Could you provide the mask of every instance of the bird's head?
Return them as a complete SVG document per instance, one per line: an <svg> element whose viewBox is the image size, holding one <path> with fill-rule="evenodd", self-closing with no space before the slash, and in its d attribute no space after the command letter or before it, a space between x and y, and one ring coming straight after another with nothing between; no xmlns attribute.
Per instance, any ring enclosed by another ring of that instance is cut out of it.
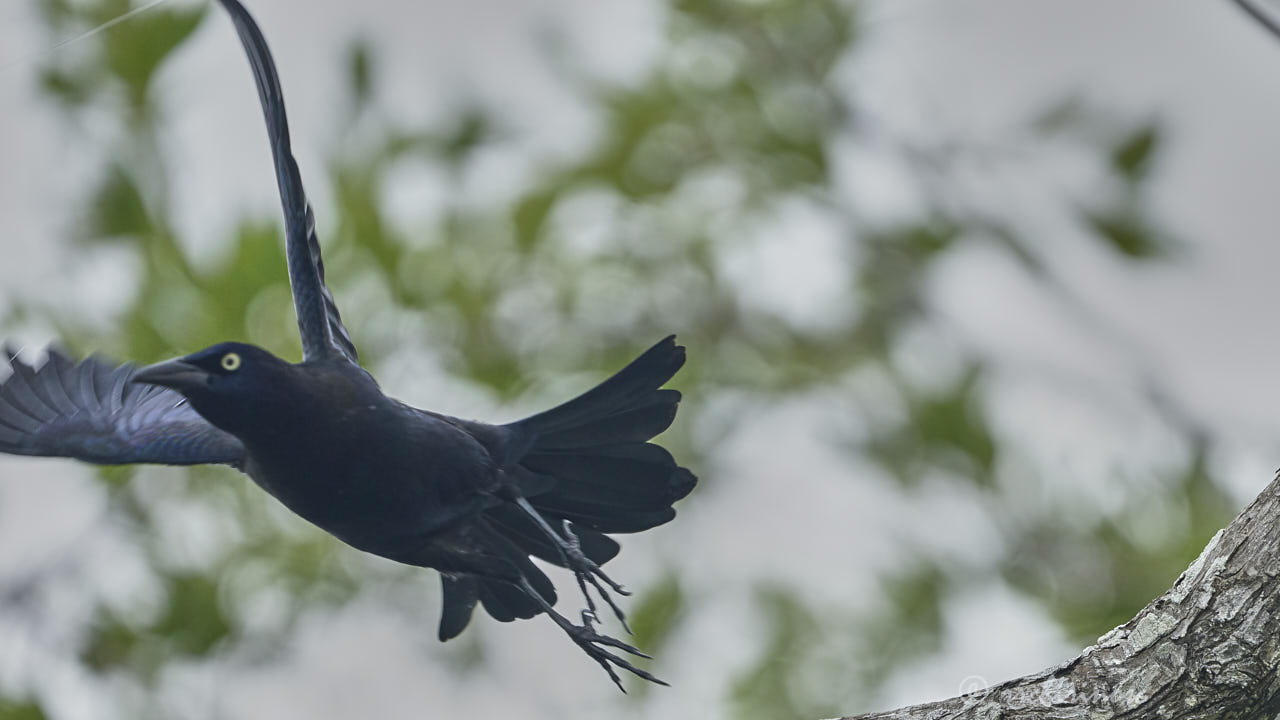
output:
<svg viewBox="0 0 1280 720"><path fill-rule="evenodd" d="M138 370L132 378L134 382L170 388L184 396L205 419L222 429L236 434L243 424L252 422L259 417L264 405L271 402L270 398L278 395L291 376L292 365L261 348L243 343L225 342L186 356L154 364Z"/></svg>

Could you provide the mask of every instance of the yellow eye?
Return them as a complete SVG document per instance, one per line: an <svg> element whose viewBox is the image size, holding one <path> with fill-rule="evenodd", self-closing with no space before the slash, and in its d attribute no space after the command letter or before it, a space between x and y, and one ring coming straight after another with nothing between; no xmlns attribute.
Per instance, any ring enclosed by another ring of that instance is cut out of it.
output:
<svg viewBox="0 0 1280 720"><path fill-rule="evenodd" d="M240 355L234 352L229 352L222 357L220 363L222 369L228 372L233 372L239 369L242 361Z"/></svg>

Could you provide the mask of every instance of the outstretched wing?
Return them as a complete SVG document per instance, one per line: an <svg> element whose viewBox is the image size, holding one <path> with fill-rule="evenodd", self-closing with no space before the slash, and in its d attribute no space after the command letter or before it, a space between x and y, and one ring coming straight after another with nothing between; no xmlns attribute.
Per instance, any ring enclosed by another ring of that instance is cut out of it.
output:
<svg viewBox="0 0 1280 720"><path fill-rule="evenodd" d="M296 162L292 155L285 108L279 80L270 51L260 30L245 8L236 0L220 0L232 18L251 65L266 122L285 219L288 266L305 359L310 360L339 356L358 364L357 352L342 322L334 300L325 283L321 251L315 230L313 212L305 194Z"/></svg>
<svg viewBox="0 0 1280 720"><path fill-rule="evenodd" d="M137 368L129 364L117 366L93 356L77 364L50 347L47 361L38 369L21 361L12 350L5 350L12 372L0 385L0 452L23 455L68 457L99 464L151 463L177 465L210 464L239 465L245 453L239 440L207 423L180 395L168 389L130 382Z"/></svg>

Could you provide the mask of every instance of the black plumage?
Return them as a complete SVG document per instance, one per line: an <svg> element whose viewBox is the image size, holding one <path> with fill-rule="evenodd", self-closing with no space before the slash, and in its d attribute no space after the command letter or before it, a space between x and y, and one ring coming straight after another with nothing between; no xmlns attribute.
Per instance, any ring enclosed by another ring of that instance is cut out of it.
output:
<svg viewBox="0 0 1280 720"><path fill-rule="evenodd" d="M615 666L655 682L662 682L609 649L640 655L634 647L595 631L595 591L626 624L609 591L626 593L599 568L620 551L610 534L640 532L673 519L673 504L691 491L697 479L651 439L672 424L681 395L662 386L683 366L686 351L668 336L596 388L555 408L514 423L496 426L412 408L383 394L371 375L358 365L357 353L326 284L313 218L290 147L286 115L274 63L259 28L237 0L219 0L231 16L249 58L265 116L285 218L288 267L303 346L303 362L294 365L250 344L222 343L187 356L140 369L91 357L77 364L53 348L38 369L7 353L12 372L0 387L0 452L69 457L95 463L225 464L240 469L294 512L360 550L441 572L444 596L438 636L445 641L464 630L478 602L499 622L547 614L618 683ZM554 610L556 590L531 556L573 571L587 606L578 625Z"/></svg>

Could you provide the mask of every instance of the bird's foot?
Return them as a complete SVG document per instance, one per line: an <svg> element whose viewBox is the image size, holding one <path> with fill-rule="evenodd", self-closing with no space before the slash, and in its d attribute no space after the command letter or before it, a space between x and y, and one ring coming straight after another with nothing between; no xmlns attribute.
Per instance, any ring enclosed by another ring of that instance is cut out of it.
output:
<svg viewBox="0 0 1280 720"><path fill-rule="evenodd" d="M561 531L557 532L537 510L522 496L515 494L511 499L545 534L554 545L564 566L573 572L587 606L586 610L595 616L597 607L587 585L592 586L609 607L627 632L632 633L626 621L625 614L609 594L610 589L622 596L630 596L630 592L603 572L599 565L582 551L580 540L567 519L562 522Z"/></svg>
<svg viewBox="0 0 1280 720"><path fill-rule="evenodd" d="M597 619L591 610L583 610L582 615L582 625L574 625L564 618L561 626L575 643L590 657L598 663L622 692L626 692L614 667L623 669L645 680L660 685L667 686L669 684L647 671L637 667L623 657L606 649L613 648L634 656L648 659L650 656L631 645L612 637L596 632L593 626Z"/></svg>
<svg viewBox="0 0 1280 720"><path fill-rule="evenodd" d="M610 608L628 634L632 632L626 621L626 615L615 602L604 585L623 596L631 595L630 591L612 579L592 560L582 552L579 539L573 530L570 522L566 520L562 524L563 539L562 548L567 567L574 573L581 592L587 604L587 608L584 612L584 624L588 612L594 619L597 609L587 585L593 587Z"/></svg>
<svg viewBox="0 0 1280 720"><path fill-rule="evenodd" d="M645 680L664 686L669 684L647 671L637 667L624 657L606 648L613 648L633 656L647 659L651 657L631 645L612 637L600 634L593 628L599 619L591 609L582 610L580 626L575 624L555 610L532 586L527 579L522 576L517 583L570 638L581 649L601 666L619 689L626 693L615 668L623 669Z"/></svg>

